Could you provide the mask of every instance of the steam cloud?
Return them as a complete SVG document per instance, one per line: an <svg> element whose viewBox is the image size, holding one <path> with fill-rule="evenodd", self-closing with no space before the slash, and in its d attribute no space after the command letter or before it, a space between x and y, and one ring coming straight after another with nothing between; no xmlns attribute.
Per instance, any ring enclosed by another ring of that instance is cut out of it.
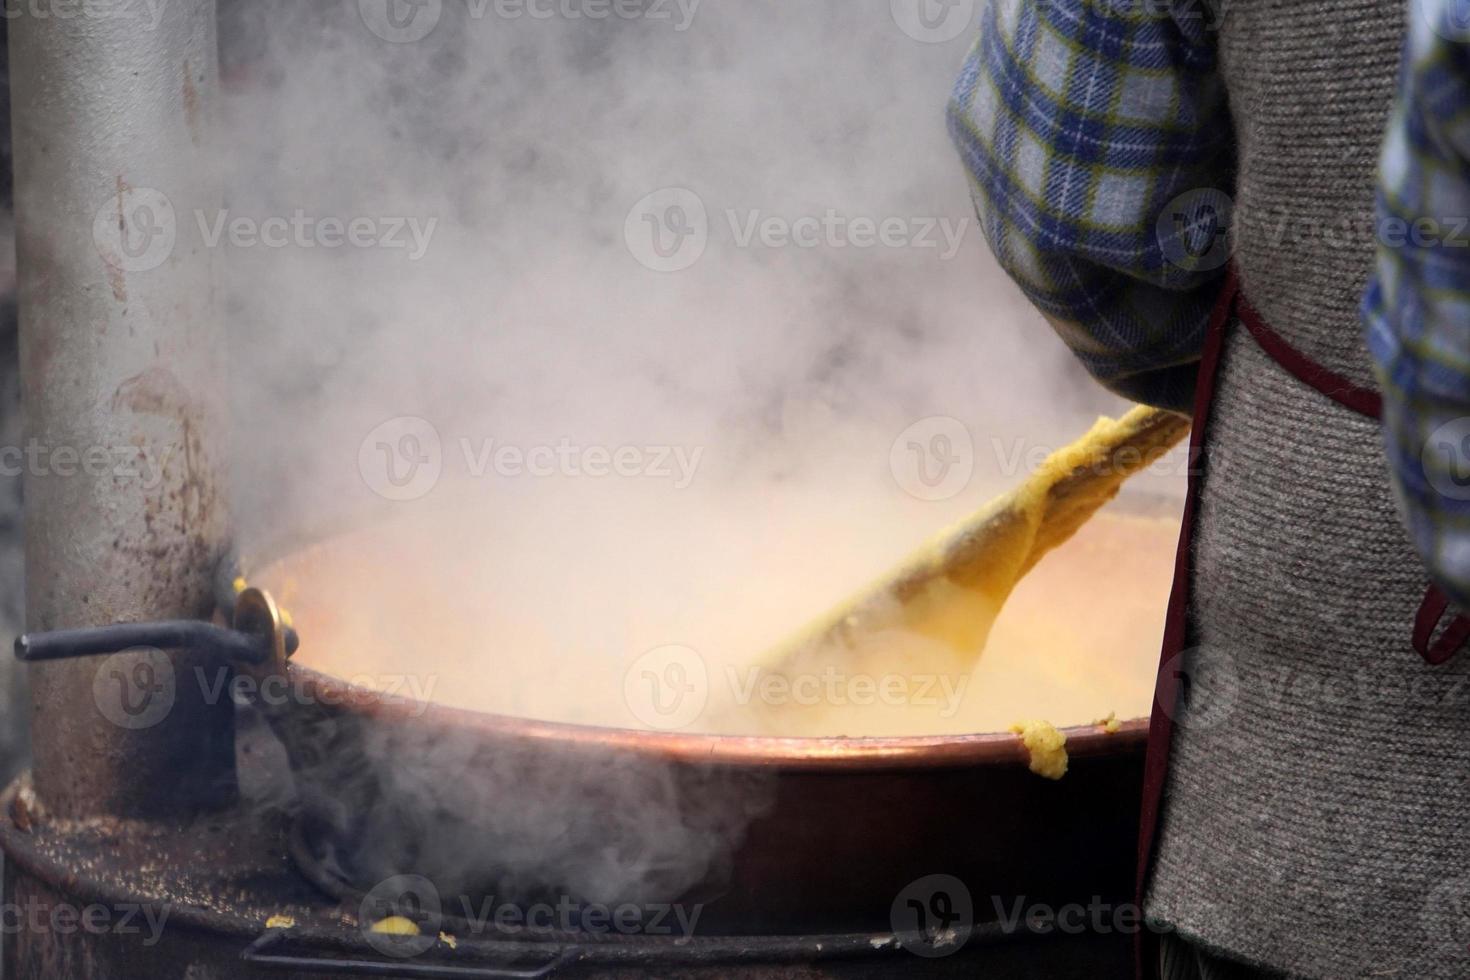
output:
<svg viewBox="0 0 1470 980"><path fill-rule="evenodd" d="M221 265L232 344L236 521L243 550L259 554L341 527L438 512L461 515L421 522L411 555L359 570L364 578L440 574L425 620L484 618L486 635L463 652L483 660L486 704L564 720L626 722L618 681L626 664L657 643L691 643L717 663L747 655L814 612L1018 475L1000 473L991 437L1062 443L1117 403L1094 389L990 261L973 219L965 176L944 134L943 105L973 32L938 45L902 31L887 0L704 0L687 22L659 18L499 16L496 6L446 2L432 33L408 44L382 40L354 3L250 0L225 6L222 33L228 92L220 158L231 216L313 220L318 247L234 245ZM726 861L762 797L745 786L731 796L714 777L691 789L670 772L629 769L623 791L587 799L585 771L539 772L528 785L510 762L485 783L484 808L520 793L502 838L439 840L414 817L467 803L454 779L465 745L395 745L392 752L328 760L337 774L372 766L367 811L343 815L379 860L372 873L415 872L414 862L486 864L594 899L676 895ZM667 481L467 476L461 447L509 446L676 447L702 456L687 488ZM918 501L897 487L888 463L895 438L928 416L960 418L975 436L977 473L972 489L945 503ZM426 419L442 439L443 480L421 501L387 503L363 477L359 452L368 433L396 416ZM667 187L693 191L708 213L709 245L697 262L675 273L648 269L625 234L636 203ZM414 219L432 231L416 259L408 248L318 246L324 219ZM831 218L902 219L915 235L926 220L938 247L838 247L828 235ZM344 586L340 614L368 638L424 629ZM762 244L760 221L821 220L819 247ZM500 604L534 611L537 646L496 629ZM563 708L574 676L612 709ZM802 565L813 552L836 569ZM402 650L416 664L432 650Z"/></svg>

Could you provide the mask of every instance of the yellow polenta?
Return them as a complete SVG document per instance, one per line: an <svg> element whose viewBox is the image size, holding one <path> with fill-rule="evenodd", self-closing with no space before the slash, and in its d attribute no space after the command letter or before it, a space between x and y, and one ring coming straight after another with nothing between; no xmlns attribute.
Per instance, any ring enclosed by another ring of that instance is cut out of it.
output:
<svg viewBox="0 0 1470 980"><path fill-rule="evenodd" d="M1048 779L1059 780L1066 774L1069 760L1066 748L1066 735L1047 721L1025 721L1012 726L1011 731L1020 737L1029 754L1031 771Z"/></svg>

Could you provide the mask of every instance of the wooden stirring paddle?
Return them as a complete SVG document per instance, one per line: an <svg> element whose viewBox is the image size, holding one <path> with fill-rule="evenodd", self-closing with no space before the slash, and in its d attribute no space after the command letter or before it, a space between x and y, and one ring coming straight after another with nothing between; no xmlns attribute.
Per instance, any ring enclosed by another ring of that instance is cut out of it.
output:
<svg viewBox="0 0 1470 980"><path fill-rule="evenodd" d="M1115 497L1124 481L1155 462L1185 437L1191 427L1187 417L1141 406L1118 420L1101 418L1083 438L1051 455L1024 484L988 504L972 516L938 535L885 576L841 604L769 654L764 661L779 673L815 657L871 648L875 635L907 634L940 645L960 666L972 665L981 654L995 619L1018 582L1050 551L1066 541L1104 505Z"/></svg>

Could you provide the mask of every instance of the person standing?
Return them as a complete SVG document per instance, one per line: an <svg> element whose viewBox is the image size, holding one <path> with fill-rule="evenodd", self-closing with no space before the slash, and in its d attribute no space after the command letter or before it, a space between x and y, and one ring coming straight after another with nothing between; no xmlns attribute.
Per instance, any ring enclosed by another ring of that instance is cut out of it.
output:
<svg viewBox="0 0 1470 980"><path fill-rule="evenodd" d="M1470 16L1470 8L1450 0L1423 0L1410 24L1401 90L1391 116L1380 165L1378 258L1363 310L1369 348L1384 397L1384 430L1393 476L1416 548L1442 588L1459 603L1470 607L1470 373Z"/></svg>
<svg viewBox="0 0 1470 980"><path fill-rule="evenodd" d="M1457 910L1470 892L1470 704L1470 658L1455 655L1470 630L1431 579L1399 517L1377 420L1384 404L1358 314L1375 255L1374 166L1395 90L1407 10L1384 0L1163 0L1156 2L988 0L979 41L963 70L949 109L951 131L972 179L978 218L999 261L1096 378L1121 395L1194 415L1191 486L1161 664L1145 779L1138 892L1153 928L1142 933L1144 971L1169 977L1466 977L1470 958Z"/></svg>

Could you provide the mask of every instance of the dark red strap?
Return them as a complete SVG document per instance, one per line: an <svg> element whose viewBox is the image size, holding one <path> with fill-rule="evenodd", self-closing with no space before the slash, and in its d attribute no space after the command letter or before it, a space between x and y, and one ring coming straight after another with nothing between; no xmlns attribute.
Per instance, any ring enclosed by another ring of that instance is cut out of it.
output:
<svg viewBox="0 0 1470 980"><path fill-rule="evenodd" d="M1449 606L1449 599L1436 587L1431 585L1416 617L1413 635L1413 646L1429 665L1438 666L1444 664L1470 639L1470 618L1462 615L1455 617L1436 641L1433 635Z"/></svg>
<svg viewBox="0 0 1470 980"><path fill-rule="evenodd" d="M1171 594L1167 611L1145 762L1136 883L1137 906L1142 911L1156 840L1160 811L1166 778L1179 680L1179 658L1186 647L1191 542L1202 482L1203 440L1210 413L1224 338L1237 306L1239 283L1237 271L1232 263L1209 323L1196 382L1193 421L1189 447L1188 490L1177 550ZM1159 965L1159 936L1145 927L1137 933L1138 974L1140 979L1157 976Z"/></svg>
<svg viewBox="0 0 1470 980"><path fill-rule="evenodd" d="M1357 385L1317 363L1301 352L1268 326L1258 313L1244 297L1238 297L1235 313L1266 353L1290 374L1336 402L1358 413L1375 419L1381 417L1382 397L1378 391Z"/></svg>
<svg viewBox="0 0 1470 980"><path fill-rule="evenodd" d="M1379 392L1355 384L1311 360L1268 326L1244 296L1237 296L1236 314L1266 353L1292 375L1342 405L1358 413L1376 419L1382 416L1382 399ZM1438 639L1434 640L1434 632L1446 613L1448 601L1438 588L1431 586L1416 616L1413 638L1414 648L1430 666L1444 665L1470 638L1470 618L1456 615Z"/></svg>

